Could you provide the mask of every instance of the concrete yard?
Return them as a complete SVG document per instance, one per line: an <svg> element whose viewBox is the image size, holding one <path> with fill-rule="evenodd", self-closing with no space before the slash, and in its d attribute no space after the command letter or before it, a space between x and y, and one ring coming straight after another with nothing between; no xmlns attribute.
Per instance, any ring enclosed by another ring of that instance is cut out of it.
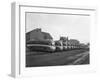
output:
<svg viewBox="0 0 100 80"><path fill-rule="evenodd" d="M51 53L45 52L27 52L26 59L26 66L29 67L34 67L39 66L37 67L42 66L50 66L65 65L78 65L89 64L90 63L89 58L89 52L90 51L81 49L79 50L75 50L63 51Z"/></svg>

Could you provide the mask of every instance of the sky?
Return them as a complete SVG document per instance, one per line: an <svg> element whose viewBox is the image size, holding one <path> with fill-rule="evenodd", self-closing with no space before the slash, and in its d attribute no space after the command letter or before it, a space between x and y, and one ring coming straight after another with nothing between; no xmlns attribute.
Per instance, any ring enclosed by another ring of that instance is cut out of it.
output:
<svg viewBox="0 0 100 80"><path fill-rule="evenodd" d="M47 32L50 33L54 40L59 40L60 36L64 36L67 37L68 35L69 39L76 39L80 41L81 43L85 43L89 42L90 32L90 16L86 16L74 15L66 15L56 14L52 14L36 13L26 13L26 32L28 32L32 30L37 28L41 28L43 32Z"/></svg>

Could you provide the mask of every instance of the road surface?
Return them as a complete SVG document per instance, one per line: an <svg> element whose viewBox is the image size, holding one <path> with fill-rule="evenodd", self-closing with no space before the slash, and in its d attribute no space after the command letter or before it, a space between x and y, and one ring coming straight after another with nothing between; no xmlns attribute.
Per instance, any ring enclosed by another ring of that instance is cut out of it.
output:
<svg viewBox="0 0 100 80"><path fill-rule="evenodd" d="M49 66L64 65L76 65L89 64L89 51L85 50L72 50L70 51L64 51L60 52L48 53L44 52L46 53L42 52L29 52L26 56L26 66L29 67L34 67L39 66L37 67L42 66Z"/></svg>

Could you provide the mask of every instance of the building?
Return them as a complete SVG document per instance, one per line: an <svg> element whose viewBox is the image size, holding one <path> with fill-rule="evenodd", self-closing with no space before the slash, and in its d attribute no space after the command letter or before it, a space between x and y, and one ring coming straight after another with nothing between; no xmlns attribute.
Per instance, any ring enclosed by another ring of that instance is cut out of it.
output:
<svg viewBox="0 0 100 80"><path fill-rule="evenodd" d="M68 37L62 37L64 36L60 37L60 40L63 42L67 42L68 41Z"/></svg>
<svg viewBox="0 0 100 80"><path fill-rule="evenodd" d="M75 39L70 39L68 42L69 45L77 45L75 46L79 45L79 41Z"/></svg>
<svg viewBox="0 0 100 80"><path fill-rule="evenodd" d="M68 42L68 46L70 46L72 48L78 48L80 43L78 40L74 39L70 39Z"/></svg>
<svg viewBox="0 0 100 80"><path fill-rule="evenodd" d="M42 32L41 29L42 28L37 28L27 33L26 34L26 41L39 40L52 40L53 39L51 35L50 34L46 32Z"/></svg>

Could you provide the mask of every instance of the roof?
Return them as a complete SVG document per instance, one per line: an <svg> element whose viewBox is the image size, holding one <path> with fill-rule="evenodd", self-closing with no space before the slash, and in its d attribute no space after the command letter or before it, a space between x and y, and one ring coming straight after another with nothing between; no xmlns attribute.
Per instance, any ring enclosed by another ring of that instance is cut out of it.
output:
<svg viewBox="0 0 100 80"><path fill-rule="evenodd" d="M51 35L50 34L46 32L42 32L44 36L45 39L53 39Z"/></svg>

